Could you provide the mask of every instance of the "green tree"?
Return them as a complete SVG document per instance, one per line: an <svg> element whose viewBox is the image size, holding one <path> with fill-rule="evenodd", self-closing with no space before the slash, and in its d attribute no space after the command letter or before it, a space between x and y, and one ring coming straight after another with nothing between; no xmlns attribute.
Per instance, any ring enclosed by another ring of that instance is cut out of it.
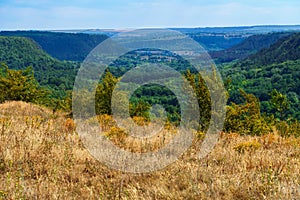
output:
<svg viewBox="0 0 300 200"><path fill-rule="evenodd" d="M285 114L289 107L290 102L288 100L286 95L284 95L276 90L275 88L271 93L270 95L271 95L270 103L274 110L279 113L280 120L283 120L285 116Z"/></svg>
<svg viewBox="0 0 300 200"><path fill-rule="evenodd" d="M31 67L29 67L24 70L13 70L8 68L8 66L2 63L1 66L2 76L0 76L0 92L1 90L0 99L1 103L6 100L12 100L29 102L38 103L42 103L44 99L46 99L50 92L40 87L38 83L34 77L34 73Z"/></svg>
<svg viewBox="0 0 300 200"><path fill-rule="evenodd" d="M149 110L151 106L150 104L141 100L139 100L137 104L131 104L130 106L130 110L131 112L130 113L132 117L134 116L143 117L145 119L150 120Z"/></svg>
<svg viewBox="0 0 300 200"><path fill-rule="evenodd" d="M244 91L240 89L241 96L244 98L242 99L243 103L241 104L237 104L233 103L227 108L227 112L226 119L224 126L225 131L230 132L234 132L242 134L259 135L265 134L272 130L270 126L260 112L260 103L259 99L252 94L248 94Z"/></svg>
<svg viewBox="0 0 300 200"><path fill-rule="evenodd" d="M111 102L112 94L116 84L118 81L118 79L111 74L107 69L103 78L99 84L96 90L95 101L96 113L99 114L111 114Z"/></svg>

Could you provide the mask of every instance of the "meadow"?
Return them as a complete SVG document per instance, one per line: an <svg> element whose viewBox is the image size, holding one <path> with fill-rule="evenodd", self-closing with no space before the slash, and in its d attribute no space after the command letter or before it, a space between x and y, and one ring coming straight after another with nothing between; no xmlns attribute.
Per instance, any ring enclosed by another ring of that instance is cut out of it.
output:
<svg viewBox="0 0 300 200"><path fill-rule="evenodd" d="M132 174L110 169L92 157L84 146L76 131L76 123L63 112L55 112L51 110L34 104L16 101L8 101L0 105L0 199L173 199L282 199L300 199L300 138L290 137L282 138L275 129L268 134L260 136L244 136L237 133L220 133L220 139L211 153L201 160L195 158L194 154L197 150L197 145L192 145L191 149L175 162L162 170L143 174ZM118 143L118 135L121 131L108 121L106 129L109 137L113 142ZM199 135L198 142L205 136ZM126 148L124 141L119 144Z"/></svg>

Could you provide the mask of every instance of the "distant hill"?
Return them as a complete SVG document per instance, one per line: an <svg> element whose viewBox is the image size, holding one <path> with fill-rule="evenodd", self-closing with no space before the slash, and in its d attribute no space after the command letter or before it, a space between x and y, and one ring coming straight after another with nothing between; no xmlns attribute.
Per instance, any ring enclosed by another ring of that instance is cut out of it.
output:
<svg viewBox="0 0 300 200"><path fill-rule="evenodd" d="M264 34L274 32L300 31L300 25L259 25L255 26L242 26L220 27L207 27L185 28L175 28L169 27L168 29L177 31L181 32L185 34L190 34L201 33L206 34L210 33L217 34L227 34L225 35L232 34L237 34L241 35L241 34L245 35L246 34L250 35L257 34ZM53 30L52 32L76 33L100 34L104 34L110 36L114 35L121 32L128 31L125 29L75 29L72 29L68 30Z"/></svg>
<svg viewBox="0 0 300 200"><path fill-rule="evenodd" d="M43 31L4 31L0 32L0 36L12 36L27 37L32 39L38 43L42 48L44 50L52 56L60 60L83 61L90 51L103 41L114 34L118 33L117 31L113 32L104 31L96 30L80 30L69 31L61 32L55 31L51 32ZM205 47L208 51L217 50L222 50L230 47L240 42L245 39L244 35L224 36L224 34L191 33L187 34Z"/></svg>
<svg viewBox="0 0 300 200"><path fill-rule="evenodd" d="M300 106L299 108L300 100L300 57L300 33L296 33L279 39L279 41L267 48L261 50L255 54L234 64L229 64L221 69L224 78L230 78L232 81L232 85L230 89L231 97L230 101L239 102L239 97L237 88L242 88L247 92L255 94L262 102L263 111L268 111L271 109L269 104L267 102L270 98L270 92L274 89L276 89L287 96L291 104L289 111L289 114L300 119Z"/></svg>
<svg viewBox="0 0 300 200"><path fill-rule="evenodd" d="M189 36L203 46L203 48L207 50L208 51L215 51L227 49L233 46L238 44L244 40L249 36L247 35L236 35L216 34L211 33L207 34L201 33L196 33L194 34L188 34Z"/></svg>
<svg viewBox="0 0 300 200"><path fill-rule="evenodd" d="M36 42L31 39L22 37L12 37L0 36L0 62L3 62L7 64L9 68L16 69L23 69L29 66L33 68L36 78L41 85L47 86L53 90L58 90L63 91L72 89L76 71L80 64L74 62L60 61L52 57L42 50L40 46Z"/></svg>
<svg viewBox="0 0 300 200"><path fill-rule="evenodd" d="M300 31L300 25L260 25L256 26L247 26L227 27L209 27L189 28L170 28L173 30L188 34L193 33L212 33L231 34L252 34L250 35L257 34L262 34L274 32L279 32L296 31Z"/></svg>
<svg viewBox="0 0 300 200"><path fill-rule="evenodd" d="M63 61L63 60L76 61L83 61L90 51L107 38L113 35L125 31L123 30L115 30L111 29L107 30L103 29L92 29L88 30L72 30L50 31L4 31L0 32L0 36L12 36L27 37L32 39L38 43L41 47L44 50L53 57ZM208 51L220 51L228 49L239 44L249 37L255 34L262 34L278 32L295 31L300 31L300 26L297 25L293 26L255 26L233 27L218 27L196 28L170 28L188 35L201 44ZM236 55L243 55L236 58L244 58L247 53L240 52L234 54L235 49L233 49L228 52L216 52L216 56L221 57L220 59L225 61L235 59ZM262 38L261 40L263 44L268 42Z"/></svg>
<svg viewBox="0 0 300 200"><path fill-rule="evenodd" d="M251 56L245 61L242 63L254 63L263 65L267 65L275 63L281 63L288 60L296 60L300 59L300 33L295 33L295 34L282 38L276 43L270 46L270 48L264 49L263 49L259 52L256 54Z"/></svg>
<svg viewBox="0 0 300 200"><path fill-rule="evenodd" d="M62 60L79 61L83 61L90 51L103 41L109 37L102 34L98 34L96 35L94 34L72 33L50 32L40 31L4 31L0 33L0 35L5 36L14 36L27 37L32 39L38 43L44 51L45 51L49 54L55 58Z"/></svg>
<svg viewBox="0 0 300 200"><path fill-rule="evenodd" d="M275 25L273 26L269 25L264 26L252 26L230 27L215 27L193 28L175 28L171 29L184 33L188 35L198 42L208 51L213 51L212 56L215 58L220 58L219 61L222 62L226 62L247 57L249 54L254 53L263 48L267 47L272 44L276 42L280 37L286 35L285 32L293 32L300 31L300 26L298 25L287 26L283 25ZM267 34L264 36L262 35ZM215 52L220 51L222 52Z"/></svg>
<svg viewBox="0 0 300 200"><path fill-rule="evenodd" d="M264 48L266 48L278 41L282 37L290 35L292 33L286 33L280 32L278 33L272 33L256 35L251 36L246 39L240 43L228 49L223 50L219 51L213 51L209 53L213 59L214 59L218 62L222 63L226 62L230 62L234 60L240 59L244 59L250 55L255 53Z"/></svg>

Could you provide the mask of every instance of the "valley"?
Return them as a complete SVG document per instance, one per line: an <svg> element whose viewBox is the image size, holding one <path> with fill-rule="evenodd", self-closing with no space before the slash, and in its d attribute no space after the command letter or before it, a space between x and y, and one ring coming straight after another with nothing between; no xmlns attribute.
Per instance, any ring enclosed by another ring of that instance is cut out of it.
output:
<svg viewBox="0 0 300 200"><path fill-rule="evenodd" d="M192 28L172 28L189 36L203 46L214 61L211 72L220 71L228 100L226 104L226 117L222 130L218 130L218 141L210 153L201 160L197 156L209 128L211 117L218 114L212 111L211 95L213 91L209 91L206 83L217 77L201 74L185 59L173 52L169 52L162 49L141 49L127 53L108 65L96 86L94 97L96 117L89 117L90 110L82 110L84 120L89 124L100 126L100 135L122 149L136 153L154 152L171 142L180 128L182 120L182 108L176 94L167 87L157 84L148 84L138 88L131 95L128 103L129 117L139 126L157 126L157 115L165 117L159 135L150 138L139 140L117 124L113 116L112 101L113 92L124 74L145 64L161 63L177 71L190 86L195 95L200 113L199 120L189 122L194 125L192 145L177 161L163 169L149 173L132 174L112 169L95 159L85 147L84 142L78 133L78 122L73 117L74 81L86 57L99 43L123 30L105 30L99 29L48 31L0 31L0 199L300 199L300 193L300 30L300 26L290 26L268 26ZM89 105L93 100L89 99L91 91L82 89L76 95L78 105ZM135 78L150 78L144 71L134 74ZM165 75L162 70L153 74L158 77ZM175 83L176 79L168 79L167 86ZM121 108L125 104L120 97L118 104ZM88 76L93 77L93 71L86 71ZM159 104L158 110L152 110Z"/></svg>

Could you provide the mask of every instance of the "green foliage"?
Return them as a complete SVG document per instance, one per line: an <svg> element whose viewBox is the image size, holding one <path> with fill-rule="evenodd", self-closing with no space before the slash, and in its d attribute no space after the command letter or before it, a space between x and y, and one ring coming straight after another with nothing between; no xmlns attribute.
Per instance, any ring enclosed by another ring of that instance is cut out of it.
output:
<svg viewBox="0 0 300 200"><path fill-rule="evenodd" d="M52 97L57 98L61 98L65 96L68 90L72 90L75 78L76 72L79 67L78 63L70 62L62 62L53 58L47 54L32 40L27 38L15 37L6 37L0 36L0 61L5 63L12 69L20 70L21 69L25 69L29 66L31 66L34 72L34 76L41 86L47 87L51 92Z"/></svg>
<svg viewBox="0 0 300 200"><path fill-rule="evenodd" d="M175 94L167 88L167 87L155 84L148 84L140 87L133 93L129 100L130 101L129 108L131 117L136 116L142 117L148 120L150 119L149 109L154 105L158 104L162 106L165 110L169 121L178 123L181 119L180 114L180 108L179 103ZM211 113L211 106L210 95L208 89L204 80L200 74L193 74L188 70L185 75L184 75L189 82L196 95L198 102L200 114L200 118L201 130L207 129L209 124ZM97 87L96 92L96 114L111 114L111 103L112 93L118 80L108 69L104 75ZM121 98L116 101L121 101L116 105L121 109L127 112L128 108L120 108L125 105L123 104ZM125 93L124 99L128 96Z"/></svg>
<svg viewBox="0 0 300 200"><path fill-rule="evenodd" d="M234 132L242 134L257 135L261 135L269 133L271 131L271 127L265 119L261 116L260 111L260 103L258 99L252 94L248 94L242 90L240 90L241 95L243 98L243 104L237 104L233 103L227 108L227 112L226 119L224 126L224 130L228 132Z"/></svg>
<svg viewBox="0 0 300 200"><path fill-rule="evenodd" d="M103 41L108 38L106 35L99 34L67 33L52 32L38 31L4 31L0 33L0 35L5 36L12 36L25 37L30 38L36 42L40 45L42 49L55 58L62 60L79 61L83 61L90 52L94 48Z"/></svg>
<svg viewBox="0 0 300 200"><path fill-rule="evenodd" d="M241 103L240 98L239 89L243 89L248 93L252 93L260 99L262 112L275 115L281 119L294 118L300 119L300 114L299 99L300 95L299 91L300 85L300 73L299 69L300 63L300 56L299 48L300 34L296 33L287 37L282 38L269 48L262 50L245 60L222 67L221 70L224 77L231 80L231 84L229 93L230 97L229 102ZM286 96L289 106L286 110L285 114L281 111L276 110L270 101L271 99L271 94L274 89ZM277 116L280 111L283 116Z"/></svg>
<svg viewBox="0 0 300 200"><path fill-rule="evenodd" d="M286 110L289 108L289 103L287 99L287 96L279 92L275 89L271 92L271 97L270 101L271 105L279 114L281 121L282 119L283 121Z"/></svg>
<svg viewBox="0 0 300 200"><path fill-rule="evenodd" d="M300 51L299 45L300 43L300 33L294 33L294 34L286 36L282 38L277 42L274 44L270 46L270 48L263 49L257 54L254 55L249 57L246 61L246 63L255 63L261 65L268 65L276 63L280 63L284 62L288 60L292 61L297 60L299 59Z"/></svg>
<svg viewBox="0 0 300 200"><path fill-rule="evenodd" d="M0 101L2 102L6 100L10 100L23 101L28 102L39 103L43 102L43 100L47 99L48 94L49 96L49 91L46 90L41 88L36 80L35 81L34 74L32 68L28 68L24 70L14 70L10 69L4 64L2 64L1 67L2 76L0 76L0 90L1 92L0 97Z"/></svg>
<svg viewBox="0 0 300 200"><path fill-rule="evenodd" d="M136 116L134 115L145 117L149 120L149 114L148 112L150 107L156 104L162 105L166 112L169 120L173 122L181 120L180 119L180 110L179 103L174 93L166 87L160 85L154 84L148 84L142 86L136 90L133 94L130 99L131 104L130 105L130 115L132 116ZM139 112L137 108L141 108L141 106L145 108L146 109L144 112L140 111Z"/></svg>
<svg viewBox="0 0 300 200"><path fill-rule="evenodd" d="M150 120L149 110L151 106L150 105L150 104L141 100L134 104L131 104L130 109L131 118L132 117L136 116L138 117L142 117L143 119Z"/></svg>
<svg viewBox="0 0 300 200"><path fill-rule="evenodd" d="M288 60L276 60L272 63L267 62L269 58L273 59L269 52L276 47L287 50L284 45L289 44L294 48L292 41L297 42L300 35L295 34L276 43L267 50L263 50L256 54L257 58L252 60L248 59L222 68L223 75L228 79L225 83L228 90L231 103L228 108L224 130L228 132L237 132L241 134L260 135L270 132L273 125L281 136L299 136L299 122L295 120L284 120L288 118L300 118L299 98L300 78L299 70L300 60L293 60L296 55L286 56ZM42 104L50 107L55 111L60 109L71 111L72 104L71 99L74 80L79 64L74 62L62 62L53 58L47 54L32 39L17 37L0 37L0 61L4 61L13 67L9 69L5 64L0 69L0 102L7 100L18 100ZM217 93L218 85L213 85L210 93L206 85L213 82L216 77L200 74L185 60L174 54L166 51L144 49L126 54L110 65L98 85L95 96L95 108L97 114L112 114L111 105L112 93L115 88L118 78L133 68L145 63L155 63L160 62L182 73L183 77L187 79L196 95L200 112L200 125L199 130L203 131L207 130L211 117L219 113L211 113L211 106L216 106L220 103L215 102L216 105L211 105L211 96ZM155 105L161 105L166 112L169 122L180 122L181 118L179 102L174 93L165 86L154 84L147 84L137 89L130 98L129 108L125 108L122 97L127 98L127 93L121 94L117 102L118 109L129 110L131 117L139 116L146 120L150 119L150 108ZM92 99L86 98L91 95L91 91L83 90L75 95L79 95L77 99L81 105L91 105ZM153 78L146 73L136 74L134 78L140 80ZM84 106L82 113L91 114L94 108L90 106ZM275 34L269 42L280 36ZM167 84L174 84L174 80L168 80ZM159 71L155 76L163 76ZM269 113L262 115L260 111ZM257 42L252 47L257 48ZM213 98L222 100L218 96ZM38 32L31 34L37 36ZM54 36L49 33L48 37ZM212 73L217 73L214 69ZM286 51L282 53L286 55Z"/></svg>
<svg viewBox="0 0 300 200"><path fill-rule="evenodd" d="M280 121L275 124L276 130L277 130L279 135L283 137L292 137L290 136L299 137L300 135L300 125L299 121L295 120L290 120L286 121Z"/></svg>
<svg viewBox="0 0 300 200"><path fill-rule="evenodd" d="M200 123L200 128L202 131L207 130L210 121L211 115L211 98L210 93L207 87L206 83L204 79L199 72L197 75L193 74L188 70L186 73L185 77L189 82L195 92L198 102L200 117L199 121ZM207 76L206 81L209 81Z"/></svg>
<svg viewBox="0 0 300 200"><path fill-rule="evenodd" d="M95 110L95 107L92 107L93 101L91 93L91 91L89 91L86 89L77 89L77 91L72 94L73 101L71 102L75 104L71 106L81 106L81 111L80 109L81 116L79 117L86 118L95 117L92 115Z"/></svg>
<svg viewBox="0 0 300 200"><path fill-rule="evenodd" d="M271 33L265 34L253 35L247 38L243 41L234 46L224 50L210 52L211 57L217 61L222 63L226 62L230 62L239 59L243 59L249 56L250 55L255 53L264 48L266 48L278 41L281 38L290 34L291 33L287 33L283 32L284 33L278 32L280 33Z"/></svg>
<svg viewBox="0 0 300 200"><path fill-rule="evenodd" d="M96 112L98 114L111 114L111 105L112 93L118 80L107 70L105 73L103 78L99 84L96 90L95 100Z"/></svg>

